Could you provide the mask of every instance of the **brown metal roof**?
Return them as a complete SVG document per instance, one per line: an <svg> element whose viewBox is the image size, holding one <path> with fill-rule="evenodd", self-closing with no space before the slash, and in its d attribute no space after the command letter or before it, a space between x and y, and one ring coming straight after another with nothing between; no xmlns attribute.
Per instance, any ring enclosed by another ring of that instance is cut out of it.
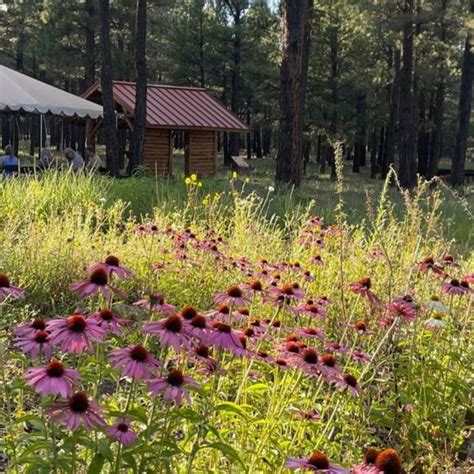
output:
<svg viewBox="0 0 474 474"><path fill-rule="evenodd" d="M247 126L235 115L204 89L200 88L171 86L165 85L149 85L147 91L147 126L161 128L218 130L244 132L248 130ZM135 106L135 83L114 80L113 87L114 98L128 113L133 114ZM100 83L98 82L84 93L83 97L87 98L100 89Z"/></svg>

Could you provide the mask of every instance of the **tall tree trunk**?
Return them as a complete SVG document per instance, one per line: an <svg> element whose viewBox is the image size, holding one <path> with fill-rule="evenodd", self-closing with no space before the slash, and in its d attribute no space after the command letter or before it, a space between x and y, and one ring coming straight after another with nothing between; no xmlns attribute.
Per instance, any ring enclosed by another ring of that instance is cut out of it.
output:
<svg viewBox="0 0 474 474"><path fill-rule="evenodd" d="M418 161L418 165L417 170L420 175L426 178L428 173L429 152L430 140L430 136L427 130L426 123L427 119L426 114L426 106L425 95L424 91L420 91L419 96L419 107L418 105L419 113L418 140L417 143Z"/></svg>
<svg viewBox="0 0 474 474"><path fill-rule="evenodd" d="M430 142L430 150L427 177L429 179L433 178L438 173L438 165L442 154L443 140L444 101L445 97L445 81L443 75L441 74L436 88L435 101L433 115L433 119L434 125L431 133ZM440 38L441 42L445 43L447 38L447 32L445 16L448 0L441 0L441 9L442 17L440 21Z"/></svg>
<svg viewBox="0 0 474 474"><path fill-rule="evenodd" d="M358 173L360 170L360 166L365 166L366 150L366 99L364 94L358 94L356 101L356 130L353 165L353 172Z"/></svg>
<svg viewBox="0 0 474 474"><path fill-rule="evenodd" d="M85 66L84 89L86 89L94 83L95 79L95 67L96 63L95 50L95 21L96 17L95 4L95 0L86 0L85 6L87 18L86 17L85 46Z"/></svg>
<svg viewBox="0 0 474 474"><path fill-rule="evenodd" d="M463 185L464 180L465 166L465 162L469 133L470 118L471 112L472 90L474 71L474 34L471 30L467 36L465 44L463 59L461 81L458 110L458 125L454 152L452 160L450 181L453 186ZM474 0L471 0L470 9L472 15L474 12Z"/></svg>
<svg viewBox="0 0 474 474"><path fill-rule="evenodd" d="M313 0L303 0L296 2L289 0L282 0L283 14L282 22L283 36L283 55L280 73L280 106L279 141L275 179L277 183L285 183L292 184L298 187L301 183L302 165L305 89L307 70L307 60L305 65L305 38L309 40L311 11L313 7Z"/></svg>
<svg viewBox="0 0 474 474"><path fill-rule="evenodd" d="M99 5L99 10L100 22L102 63L101 80L102 96L104 116L104 126L107 164L107 168L112 176L119 176L119 165L117 147L115 106L113 96L112 61L110 34L110 9L109 0L100 0Z"/></svg>
<svg viewBox="0 0 474 474"><path fill-rule="evenodd" d="M401 54L399 49L395 49L393 56L394 78L390 88L390 109L388 121L386 126L385 135L380 137L380 143L383 147L383 154L379 155L382 159L380 162L380 178L385 180L390 166L394 163L395 155L396 133L396 127L399 115L399 80L400 72Z"/></svg>
<svg viewBox="0 0 474 474"><path fill-rule="evenodd" d="M231 109L234 114L239 115L241 98L241 50L242 46L241 41L241 15L242 11L238 5L233 10L234 25L233 48L233 61L231 85ZM230 133L229 140L229 151L232 156L238 156L240 147L240 136L236 133Z"/></svg>
<svg viewBox="0 0 474 474"><path fill-rule="evenodd" d="M204 14L205 0L199 0L199 59L200 81L200 85L203 89L205 86L205 79L204 56Z"/></svg>
<svg viewBox="0 0 474 474"><path fill-rule="evenodd" d="M414 27L413 22L414 4L414 0L403 0L401 7L404 21L402 47L402 64L400 72L400 115L399 128L400 132L399 167L399 180L402 187L411 188L415 185L416 175L416 126L414 112L413 75L414 68L413 51L413 45Z"/></svg>
<svg viewBox="0 0 474 474"><path fill-rule="evenodd" d="M338 131L338 116L339 94L339 83L338 79L339 67L339 35L338 26L330 27L329 34L330 54L331 72L330 79L331 101L332 109L330 123L330 130L332 135L331 139L335 139ZM330 145L326 155L327 156L327 160L330 166L330 175L332 179L336 179L335 155L333 147Z"/></svg>
<svg viewBox="0 0 474 474"><path fill-rule="evenodd" d="M377 173L378 168L377 165L378 140L377 134L377 130L378 129L374 128L371 135L370 142L370 178L375 180Z"/></svg>
<svg viewBox="0 0 474 474"><path fill-rule="evenodd" d="M146 121L147 80L146 51L147 9L147 0L137 0L136 6L135 47L136 88L134 118L133 123L131 163L130 169L131 173L138 165L143 164Z"/></svg>

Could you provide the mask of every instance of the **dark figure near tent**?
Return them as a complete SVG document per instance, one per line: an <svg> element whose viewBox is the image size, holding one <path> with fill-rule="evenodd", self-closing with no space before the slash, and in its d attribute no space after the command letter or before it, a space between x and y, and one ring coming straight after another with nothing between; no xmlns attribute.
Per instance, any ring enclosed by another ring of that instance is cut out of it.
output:
<svg viewBox="0 0 474 474"><path fill-rule="evenodd" d="M12 145L7 145L5 148L5 155L0 158L0 168L5 176L12 176L18 173L18 168L19 162L18 158L14 154L14 150Z"/></svg>

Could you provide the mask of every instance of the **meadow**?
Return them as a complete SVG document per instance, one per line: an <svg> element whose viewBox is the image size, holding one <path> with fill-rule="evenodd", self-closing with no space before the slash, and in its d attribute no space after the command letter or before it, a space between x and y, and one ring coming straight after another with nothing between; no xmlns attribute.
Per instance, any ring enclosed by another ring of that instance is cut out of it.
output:
<svg viewBox="0 0 474 474"><path fill-rule="evenodd" d="M339 173L338 181L315 177L300 191L274 189L267 172L268 162L262 161L249 179L226 173L215 179L157 180L146 176L120 180L55 173L0 181L0 471L30 473L70 472L273 473L298 469L330 473L355 472L398 474L405 472L467 472L468 462L472 380L471 311L473 275L471 193L454 193L441 184L422 183L409 194L390 184Z"/></svg>

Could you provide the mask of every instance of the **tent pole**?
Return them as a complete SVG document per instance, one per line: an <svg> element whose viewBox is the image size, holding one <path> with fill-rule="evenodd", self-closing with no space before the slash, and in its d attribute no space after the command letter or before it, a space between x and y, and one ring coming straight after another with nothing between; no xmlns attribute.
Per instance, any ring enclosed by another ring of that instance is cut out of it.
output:
<svg viewBox="0 0 474 474"><path fill-rule="evenodd" d="M64 119L61 119L61 138L60 149L61 155L63 154L64 138Z"/></svg>
<svg viewBox="0 0 474 474"><path fill-rule="evenodd" d="M44 115L40 114L40 131L39 148L39 158L41 155L42 144L43 136L43 116Z"/></svg>

